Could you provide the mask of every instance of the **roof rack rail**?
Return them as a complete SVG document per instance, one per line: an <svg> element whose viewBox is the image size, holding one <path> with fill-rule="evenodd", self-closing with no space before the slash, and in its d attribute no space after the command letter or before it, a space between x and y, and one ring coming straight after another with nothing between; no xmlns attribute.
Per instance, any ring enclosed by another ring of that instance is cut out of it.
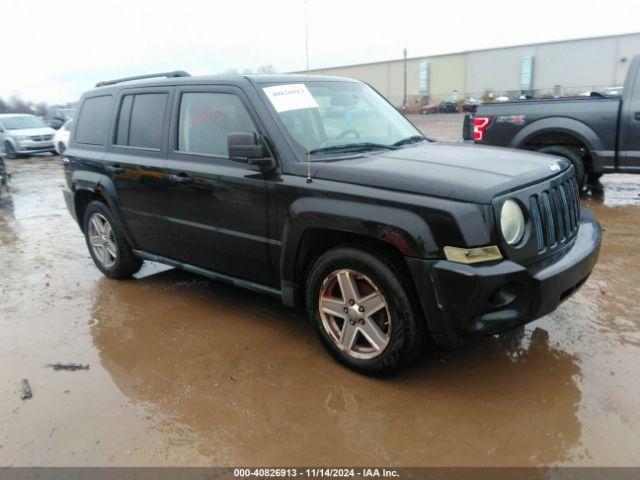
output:
<svg viewBox="0 0 640 480"><path fill-rule="evenodd" d="M191 75L185 71L173 71L169 72L162 72L160 73L143 75L127 77L111 80L102 81L97 83L94 87L101 87L125 82L129 81L161 77L165 78L184 77L190 77Z"/></svg>

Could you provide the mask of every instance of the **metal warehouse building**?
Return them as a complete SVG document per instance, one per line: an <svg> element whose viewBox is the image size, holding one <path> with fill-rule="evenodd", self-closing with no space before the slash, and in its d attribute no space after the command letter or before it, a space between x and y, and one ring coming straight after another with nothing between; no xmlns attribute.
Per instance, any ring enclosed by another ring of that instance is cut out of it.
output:
<svg viewBox="0 0 640 480"><path fill-rule="evenodd" d="M406 95L408 105L431 99L435 101L453 98L475 97L507 95L516 96L523 92L538 96L551 95L574 95L587 91L622 85L632 56L640 51L640 33L635 33L478 50L406 59ZM402 106L405 94L405 59L311 70L310 73L352 77L369 83L389 99L394 105Z"/></svg>

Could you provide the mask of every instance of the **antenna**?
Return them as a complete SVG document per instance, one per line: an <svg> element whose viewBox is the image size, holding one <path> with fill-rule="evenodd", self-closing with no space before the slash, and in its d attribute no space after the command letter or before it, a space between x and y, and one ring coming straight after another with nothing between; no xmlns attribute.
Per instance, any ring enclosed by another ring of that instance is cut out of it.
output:
<svg viewBox="0 0 640 480"><path fill-rule="evenodd" d="M304 16L305 38L305 46L306 68L306 75L308 81L309 73L309 62L308 39L308 17L307 0L304 0ZM308 126L305 126L305 145L307 160L307 176L306 183L312 183L311 174L311 166L309 145L308 138Z"/></svg>

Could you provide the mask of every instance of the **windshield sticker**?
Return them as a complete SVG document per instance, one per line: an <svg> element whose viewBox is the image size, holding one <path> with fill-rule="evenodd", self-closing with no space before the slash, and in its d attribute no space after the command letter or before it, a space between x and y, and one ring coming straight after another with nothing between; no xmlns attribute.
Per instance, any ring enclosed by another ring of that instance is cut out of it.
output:
<svg viewBox="0 0 640 480"><path fill-rule="evenodd" d="M304 84L287 84L268 87L263 88L263 90L278 113L292 110L314 108L319 108L317 103Z"/></svg>

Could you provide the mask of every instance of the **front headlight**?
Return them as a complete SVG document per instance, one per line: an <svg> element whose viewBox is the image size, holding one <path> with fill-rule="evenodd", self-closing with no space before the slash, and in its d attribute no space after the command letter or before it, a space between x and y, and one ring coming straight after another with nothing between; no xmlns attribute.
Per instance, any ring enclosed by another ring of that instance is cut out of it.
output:
<svg viewBox="0 0 640 480"><path fill-rule="evenodd" d="M28 137L26 136L16 136L14 137L16 141L20 142L28 140Z"/></svg>
<svg viewBox="0 0 640 480"><path fill-rule="evenodd" d="M501 209L500 220L500 224L503 237L509 245L515 245L521 240L525 232L525 222L522 210L516 201L509 199L504 202Z"/></svg>

